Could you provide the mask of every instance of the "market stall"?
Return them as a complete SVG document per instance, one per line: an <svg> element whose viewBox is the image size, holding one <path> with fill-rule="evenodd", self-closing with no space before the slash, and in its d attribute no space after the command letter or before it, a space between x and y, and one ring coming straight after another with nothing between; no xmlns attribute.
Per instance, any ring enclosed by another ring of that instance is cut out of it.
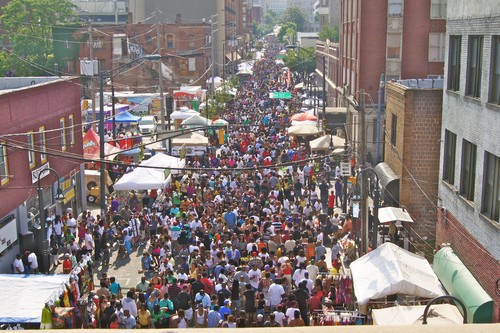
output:
<svg viewBox="0 0 500 333"><path fill-rule="evenodd" d="M431 299L445 294L443 289L436 275L426 259L403 249L392 243L384 243L384 244L351 263L350 267L353 279L355 296L359 305L365 305L372 301L382 299L396 295L405 295L417 298L427 299Z"/></svg>
<svg viewBox="0 0 500 333"><path fill-rule="evenodd" d="M373 325L422 325L424 311L426 306L422 305L416 305L414 306L398 306L381 309L376 309L372 310L372 315ZM432 306L431 310L427 317L428 325L438 325L463 324L463 318L460 312L456 306L449 304L437 304Z"/></svg>

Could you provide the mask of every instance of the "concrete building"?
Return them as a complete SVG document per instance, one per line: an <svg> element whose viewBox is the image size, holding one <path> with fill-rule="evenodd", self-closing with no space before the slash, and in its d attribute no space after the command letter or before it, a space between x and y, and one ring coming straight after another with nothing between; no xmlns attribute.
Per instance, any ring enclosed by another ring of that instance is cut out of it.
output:
<svg viewBox="0 0 500 333"><path fill-rule="evenodd" d="M313 27L314 21L314 6L315 0L287 0L286 3L286 8L295 7L299 8L305 15L306 21L306 26ZM312 31L312 28L311 30L308 31Z"/></svg>
<svg viewBox="0 0 500 333"><path fill-rule="evenodd" d="M78 16L84 21L102 25L114 25L131 23L129 15L129 0L116 0L112 1L106 0L95 0L91 1L87 0L71 0L77 7Z"/></svg>
<svg viewBox="0 0 500 333"><path fill-rule="evenodd" d="M499 322L500 304L499 291L500 251L500 94L500 8L497 1L487 0L476 2L458 0L448 2L445 65L446 80L443 96L443 113L441 137L441 162L439 172L439 207L436 234L437 244L448 243L456 254L494 301L494 321Z"/></svg>
<svg viewBox="0 0 500 333"><path fill-rule="evenodd" d="M79 77L20 77L0 79L0 161L0 196L2 200L0 207L0 237L2 241L0 245L0 273L11 273L11 265L17 253L26 250L36 250L43 240L40 229L41 221L37 191L40 186L43 192L45 216L52 217L70 208L77 214L82 211L85 200L81 174L83 167L83 156ZM65 198L61 203L54 200L58 183L60 183ZM56 171L45 172L49 167Z"/></svg>
<svg viewBox="0 0 500 333"><path fill-rule="evenodd" d="M270 11L272 11L279 15L281 15L285 12L286 8L286 4L287 0L263 0L263 4L264 14L265 14Z"/></svg>
<svg viewBox="0 0 500 333"><path fill-rule="evenodd" d="M337 27L339 26L340 18L340 0L317 0L314 5L315 9L314 14L319 16L319 31L321 31L322 27L326 25L326 26Z"/></svg>
<svg viewBox="0 0 500 333"><path fill-rule="evenodd" d="M404 80L388 83L386 88L387 94L385 156L385 162L399 179L399 188L390 192L389 187L385 188L383 202L404 207L412 217L415 222L404 225L413 241L413 249L419 252L425 253L432 257L435 236L438 175L436 171L439 167L441 121L443 80L423 79L425 80ZM379 178L386 177L381 168L379 174Z"/></svg>

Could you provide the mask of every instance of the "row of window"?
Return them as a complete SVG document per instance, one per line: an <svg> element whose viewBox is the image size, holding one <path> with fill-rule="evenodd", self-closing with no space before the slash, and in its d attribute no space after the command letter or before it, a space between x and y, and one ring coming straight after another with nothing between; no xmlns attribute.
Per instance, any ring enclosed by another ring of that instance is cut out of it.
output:
<svg viewBox="0 0 500 333"><path fill-rule="evenodd" d="M466 78L465 95L475 98L481 98L481 80L483 61L483 55L488 56L483 53L484 36L477 35L468 36L467 55L467 63ZM451 35L449 42L448 76L447 85L447 89L453 91L460 91L461 58L462 50L462 35ZM500 36L492 36L491 45L491 67L489 73L489 83L488 102L494 104L500 105Z"/></svg>
<svg viewBox="0 0 500 333"><path fill-rule="evenodd" d="M447 4L447 0L431 0L430 13L430 19L446 19ZM404 0L389 0L388 7L388 17L402 17L403 15Z"/></svg>
<svg viewBox="0 0 500 333"><path fill-rule="evenodd" d="M490 219L499 222L500 200L500 157L485 151L484 156L482 193L481 204L481 213ZM475 191L476 167L477 146L463 138L462 147L459 190L460 195L470 201L475 201L474 193ZM456 147L457 135L445 129L442 179L448 183L454 185L455 181Z"/></svg>
<svg viewBox="0 0 500 333"><path fill-rule="evenodd" d="M36 133L32 131L27 133L27 151L29 168L33 169L37 166L36 155L38 152L41 165L47 162L47 150L46 131L45 126L41 126ZM74 116L69 114L67 124L65 118L60 118L59 122L60 136L60 143L61 151L66 151L68 146L72 146L76 144ZM0 142L0 184L3 185L8 182L9 178L8 158L6 145Z"/></svg>
<svg viewBox="0 0 500 333"><path fill-rule="evenodd" d="M438 33L429 33L428 46L428 62L444 62L445 54L445 33ZM401 59L402 39L402 33L387 33L386 52L386 59Z"/></svg>

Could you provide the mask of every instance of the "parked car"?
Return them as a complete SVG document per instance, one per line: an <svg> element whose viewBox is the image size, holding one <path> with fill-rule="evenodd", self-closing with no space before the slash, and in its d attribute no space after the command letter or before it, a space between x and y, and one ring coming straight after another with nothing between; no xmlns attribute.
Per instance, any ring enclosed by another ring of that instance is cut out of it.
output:
<svg viewBox="0 0 500 333"><path fill-rule="evenodd" d="M157 131L157 120L155 116L142 116L141 120L139 122L139 130L142 135L155 135Z"/></svg>

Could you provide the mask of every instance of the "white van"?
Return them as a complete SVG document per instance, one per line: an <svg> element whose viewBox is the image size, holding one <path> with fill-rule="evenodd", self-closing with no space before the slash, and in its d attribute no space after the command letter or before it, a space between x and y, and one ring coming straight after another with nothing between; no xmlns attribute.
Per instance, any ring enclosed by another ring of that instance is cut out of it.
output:
<svg viewBox="0 0 500 333"><path fill-rule="evenodd" d="M140 133L144 135L155 134L157 130L157 120L155 116L142 116L141 120L139 122L139 129Z"/></svg>

